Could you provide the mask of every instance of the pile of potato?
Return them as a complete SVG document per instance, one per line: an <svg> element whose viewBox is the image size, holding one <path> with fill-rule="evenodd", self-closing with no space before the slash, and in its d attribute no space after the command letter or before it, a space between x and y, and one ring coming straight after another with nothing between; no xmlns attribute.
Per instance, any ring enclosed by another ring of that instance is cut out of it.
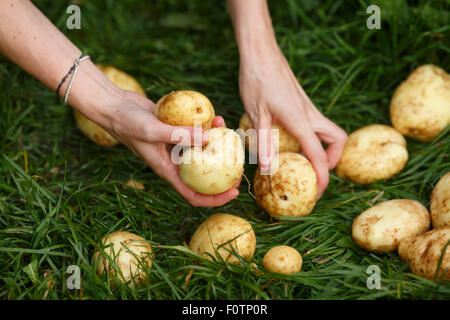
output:
<svg viewBox="0 0 450 320"><path fill-rule="evenodd" d="M215 117L215 111L209 99L201 93L189 90L176 90L162 97L155 106L154 113L159 120L171 125L200 127L208 132L208 144L204 146L194 146L184 149L179 164L179 176L185 184L199 193L213 195L227 191L241 179L245 155L241 137L231 129L223 128L213 128L213 121ZM212 215L201 224L193 235L189 246L192 251L209 259L221 259L226 262L240 264L242 259L252 260L256 247L256 236L250 223L244 219L230 214L220 213ZM106 273L129 285L140 285L145 281L152 264L151 260L154 256L150 243L138 235L129 232L117 231L104 236L93 256L98 275ZM281 214L276 204L281 196L285 204L285 215L307 215L312 209L317 197L317 185L315 173L309 161L298 153L289 152L281 156L281 169L276 179L285 180L288 174L287 170L294 170L302 179L293 178L291 188L273 199L262 195L266 193L262 180L259 188L261 195L261 205L274 205L273 215ZM296 249L288 246L280 246L270 249L264 258L263 264L268 271L288 274L301 271L302 257ZM94 142L104 147L111 147L119 143L105 130L75 110L75 119L80 130ZM127 74L111 66L104 67L99 66L108 78L121 88L134 91L145 96L145 92L136 80ZM144 190L142 183L130 180L123 185L136 189ZM292 139L286 137L287 143L296 146ZM305 191L308 195L301 198L298 193ZM296 147L292 151L299 151Z"/></svg>
<svg viewBox="0 0 450 320"><path fill-rule="evenodd" d="M395 91L390 107L391 121L394 127L380 124L373 124L359 129L350 134L341 158L336 168L336 175L360 184L368 184L381 180L388 180L404 168L408 160L405 136L422 141L430 141L446 128L450 122L450 76L441 69L432 65L424 65L415 70ZM407 199L394 199L382 202L368 209L355 218L352 225L352 236L356 244L363 249L377 253L399 250L400 258L410 263L411 272L427 278L450 280L450 181L450 171L437 183L431 196L430 212L418 201ZM215 113L211 100L200 93L188 90L176 90L162 97L155 106L154 113L161 121L174 126L196 126L208 131L209 143L205 146L194 146L184 149L179 166L179 174L184 183L199 193L213 195L227 191L241 179L245 155L242 139L250 152L256 152L253 142L241 137L229 128L213 128ZM302 154L298 142L279 125L275 124L271 127L278 130L279 139L276 146L280 151L271 164L271 175L262 175L258 168L253 182L254 194L257 204L275 218L306 216L312 212L318 197L317 176L311 164ZM244 260L251 261L256 251L256 235L250 223L243 218L224 213L210 215L195 231L189 245L191 251L208 259L240 264ZM128 232L117 231L104 237L94 256L98 266L97 271L99 275L105 272L116 275L121 282L139 284L144 281L152 264L153 253L150 244L139 236ZM287 274L300 272L302 265L302 256L295 248L281 244L268 250L263 259L263 266L269 272ZM103 146L112 146L119 143L100 127L76 111L75 118L81 131L92 140ZM108 78L122 88L135 91L145 96L145 92L136 80L119 70L109 66L101 68ZM245 113L239 122L239 128L245 131L254 127ZM133 188L140 189L135 182ZM428 232L431 224L434 228Z"/></svg>
<svg viewBox="0 0 450 320"><path fill-rule="evenodd" d="M402 170L408 159L405 140L402 135L421 141L430 141L441 133L450 123L450 76L443 70L433 65L425 65L416 69L396 90L391 100L390 115L394 128L382 125L372 125L359 129L350 135L335 173L340 176L361 184L368 184L381 179L386 180ZM435 187L431 196L430 205L431 216L426 207L416 201L407 199L396 199L383 202L362 212L352 223L352 237L358 246L372 252L386 252L398 250L400 258L410 263L410 269L414 274L433 280L441 279L450 281L450 197L450 172L442 177ZM435 229L428 231L431 224Z"/></svg>

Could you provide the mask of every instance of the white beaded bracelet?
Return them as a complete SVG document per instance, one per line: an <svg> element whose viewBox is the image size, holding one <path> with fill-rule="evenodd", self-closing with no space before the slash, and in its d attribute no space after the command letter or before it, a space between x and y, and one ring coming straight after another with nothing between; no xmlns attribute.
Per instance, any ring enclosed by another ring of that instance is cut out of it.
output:
<svg viewBox="0 0 450 320"><path fill-rule="evenodd" d="M64 101L65 105L67 105L69 95L72 85L74 81L79 68L79 64L83 61L90 58L87 54L86 56L82 56L76 60L74 67L75 67L70 81L66 89Z"/></svg>

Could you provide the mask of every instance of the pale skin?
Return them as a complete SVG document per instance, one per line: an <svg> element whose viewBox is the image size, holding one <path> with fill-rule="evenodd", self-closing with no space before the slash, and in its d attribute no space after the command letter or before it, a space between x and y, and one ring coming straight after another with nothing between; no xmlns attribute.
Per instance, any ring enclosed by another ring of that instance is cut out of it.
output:
<svg viewBox="0 0 450 320"><path fill-rule="evenodd" d="M304 155L310 160L317 174L318 181L319 197L323 193L329 181L329 170L336 166L342 153L347 137L346 132L320 113L306 94L290 68L276 41L266 0L228 0L241 60L239 74L239 81L241 96L246 112L257 130L263 129L270 130L271 124L276 123L280 124L293 136L298 140ZM272 135L267 135L267 139L258 139L258 150L259 166L262 171L268 171L274 150ZM325 151L321 144L321 140L328 145Z"/></svg>
<svg viewBox="0 0 450 320"><path fill-rule="evenodd" d="M318 174L320 193L324 190L328 182L328 170L336 165L342 151L346 136L342 130L320 114L306 95L292 73L276 42L265 0L228 0L241 57L240 78L241 97L247 112L257 128L269 128L272 121L279 122L298 139L306 156L310 159ZM172 132L180 128L161 123L153 114L154 102L133 92L122 90L109 81L90 59L81 63L76 79L73 84L68 103L104 128L138 156L162 178L166 180L193 206L220 206L230 201L238 196L237 184L231 189L221 194L212 196L200 194L187 187L180 179L177 166L171 161L167 146L180 142L172 140ZM80 50L61 32L28 0L2 0L0 4L0 52L54 92L61 80L81 54ZM260 150L265 150L270 155L272 149L263 147L272 144L270 136L266 141L259 141ZM215 117L214 126L225 126L223 117ZM319 144L320 138L329 145L325 152ZM270 160L259 164L262 169L267 169L270 164ZM68 81L60 88L60 97L64 95ZM202 132L202 143L207 143L208 138L206 132ZM193 141L193 128L186 127ZM305 124L300 133L297 127L298 123ZM281 98L285 103L274 103ZM292 110L297 117L292 117ZM266 158L261 154L260 159Z"/></svg>

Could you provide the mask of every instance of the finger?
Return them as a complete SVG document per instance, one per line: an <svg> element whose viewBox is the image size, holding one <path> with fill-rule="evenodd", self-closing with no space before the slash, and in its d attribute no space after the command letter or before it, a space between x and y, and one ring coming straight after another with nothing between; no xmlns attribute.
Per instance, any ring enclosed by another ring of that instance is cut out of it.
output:
<svg viewBox="0 0 450 320"><path fill-rule="evenodd" d="M160 124L153 128L149 128L147 137L148 141L153 143L158 142L162 142L170 144L178 144L183 146L202 145L206 144L208 141L208 132L200 128L177 126L173 126L165 124Z"/></svg>
<svg viewBox="0 0 450 320"><path fill-rule="evenodd" d="M221 127L226 128L226 125L224 120L223 117L219 116L216 116L214 120L213 121L213 127Z"/></svg>
<svg viewBox="0 0 450 320"><path fill-rule="evenodd" d="M317 129L315 127L314 129L319 138L327 144L326 150L328 161L328 166L330 170L335 168L340 159L347 140L347 136L346 132L334 123L328 119L324 117L324 121L321 122Z"/></svg>
<svg viewBox="0 0 450 320"><path fill-rule="evenodd" d="M319 139L309 126L301 129L297 126L291 125L285 126L288 131L298 140L301 147L303 154L308 158L316 172L317 177L318 191L318 197L321 197L329 182L329 178L328 159L327 155L321 144ZM300 119L292 123L299 123Z"/></svg>
<svg viewBox="0 0 450 320"><path fill-rule="evenodd" d="M274 153L274 145L272 137L271 128L271 116L260 116L256 122L255 128L257 132L258 154L258 158L259 166L261 173L268 173L270 170L270 166Z"/></svg>
<svg viewBox="0 0 450 320"><path fill-rule="evenodd" d="M307 158L309 159L315 170L317 175L318 193L319 193L318 197L320 198L325 190L329 182L329 177L328 160L327 155L320 142L317 136L313 133L312 135L302 141L301 146Z"/></svg>
<svg viewBox="0 0 450 320"><path fill-rule="evenodd" d="M169 153L162 152L161 155L162 157L158 163L158 167L155 168L155 172L162 178L168 181L182 197L186 199L192 206L207 207L215 207L224 205L238 196L239 192L236 188L232 188L218 195L207 195L201 194L189 188L180 178L177 165L171 161ZM141 157L150 165L152 161L146 158L145 153L141 153Z"/></svg>
<svg viewBox="0 0 450 320"><path fill-rule="evenodd" d="M184 197L191 205L198 207L216 207L221 206L236 198L239 194L239 192L236 188L232 188L222 193L215 195L207 195L199 193L191 189L186 185L184 183L179 176L177 169L176 172L172 172L168 174L168 180L174 187L180 195Z"/></svg>
<svg viewBox="0 0 450 320"><path fill-rule="evenodd" d="M220 194L214 195L205 195L198 193L194 191L195 194L191 197L185 199L192 205L199 207L217 207L222 206L226 204L239 196L239 191L236 187L226 191Z"/></svg>

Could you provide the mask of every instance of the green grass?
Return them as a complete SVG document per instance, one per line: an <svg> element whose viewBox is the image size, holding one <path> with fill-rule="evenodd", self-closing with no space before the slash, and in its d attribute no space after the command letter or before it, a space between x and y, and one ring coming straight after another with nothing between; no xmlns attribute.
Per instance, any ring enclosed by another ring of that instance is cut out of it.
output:
<svg viewBox="0 0 450 320"><path fill-rule="evenodd" d="M376 201L401 197L418 200L428 207L430 194L439 177L450 170L450 136L447 130L429 144L408 140L409 162L403 171L388 181L361 186L339 178L332 171L329 186L310 216L278 223L256 205L243 180L237 199L220 208L195 208L186 203L166 182L161 180L126 148L101 149L86 138L76 129L71 110L55 99L55 95L4 58L0 57L0 247L0 299L107 299L450 299L450 284L437 283L412 275L396 253L374 254L358 249L351 238L351 221ZM371 123L389 124L389 102L395 88L416 66L432 62L450 71L450 1L397 1L370 1L381 5L383 23L381 30L366 30L368 1L308 0L269 1L279 43L294 72L313 101L325 115L349 132ZM82 31L68 31L65 27L67 1L47 1L37 3L43 12L97 63L113 64L135 76L143 85L153 101L174 88L190 88L204 93L213 101L217 114L223 115L229 127L236 128L243 110L238 91L238 54L225 1L80 1L82 13ZM298 275L278 277L275 281L270 273L254 274L247 262L240 266L202 261L176 248L189 240L197 226L214 212L226 212L246 218L253 226L257 236L257 249L253 261L262 269L262 256L273 245L287 244L296 247L303 255L303 270ZM134 232L151 241L156 255L147 283L135 290L119 285L111 289L106 278L97 277L92 256L97 244L104 235L117 230ZM82 271L81 290L69 290L66 285L66 270L69 265L78 265ZM368 290L366 269L371 264L381 268L381 290ZM136 192L123 188L123 183L131 178L144 181L147 191ZM53 289L47 290L44 274L49 269L54 282ZM246 174L252 179L256 166L246 166ZM184 280L194 270L186 289Z"/></svg>

